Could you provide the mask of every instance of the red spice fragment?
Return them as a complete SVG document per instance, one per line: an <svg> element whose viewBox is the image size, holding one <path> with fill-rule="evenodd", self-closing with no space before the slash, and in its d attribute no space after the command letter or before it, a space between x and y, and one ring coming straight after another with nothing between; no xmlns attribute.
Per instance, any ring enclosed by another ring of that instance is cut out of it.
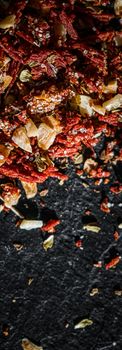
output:
<svg viewBox="0 0 122 350"><path fill-rule="evenodd" d="M56 220L51 219L53 220L49 220L48 223L42 226L41 230L45 231L43 232L47 231L52 233L55 232L55 227L60 224L60 220L56 219L58 220L54 219Z"/></svg>
<svg viewBox="0 0 122 350"><path fill-rule="evenodd" d="M106 197L102 202L100 206L100 208L103 212L108 213L110 213L110 208L108 206L108 198Z"/></svg>
<svg viewBox="0 0 122 350"><path fill-rule="evenodd" d="M106 270L107 270L114 267L120 262L121 258L122 257L118 256L114 258L113 258L109 263L105 265Z"/></svg>
<svg viewBox="0 0 122 350"><path fill-rule="evenodd" d="M116 242L119 238L119 233L116 231L115 230L113 237L114 235L114 239Z"/></svg>

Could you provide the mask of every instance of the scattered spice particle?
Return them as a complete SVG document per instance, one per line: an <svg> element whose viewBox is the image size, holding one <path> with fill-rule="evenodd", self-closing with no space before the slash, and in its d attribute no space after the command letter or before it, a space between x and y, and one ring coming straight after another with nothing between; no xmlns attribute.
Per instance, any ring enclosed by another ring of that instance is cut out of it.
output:
<svg viewBox="0 0 122 350"><path fill-rule="evenodd" d="M83 241L81 239L77 239L79 240L76 240L75 245L76 247L81 249L82 251L83 249Z"/></svg>
<svg viewBox="0 0 122 350"><path fill-rule="evenodd" d="M21 343L23 350L42 350L44 349L40 346L35 345L35 344L28 339L27 338L23 338L25 339L22 339L22 343Z"/></svg>
<svg viewBox="0 0 122 350"><path fill-rule="evenodd" d="M9 336L9 327L7 325L3 325L2 332L5 337Z"/></svg>
<svg viewBox="0 0 122 350"><path fill-rule="evenodd" d="M102 262L100 261L99 261L95 263L94 262L93 266L99 268L103 267L102 266Z"/></svg>
<svg viewBox="0 0 122 350"><path fill-rule="evenodd" d="M118 256L114 258L107 264L106 264L105 268L106 268L107 271L108 269L116 267L116 265L120 262L121 258L122 257Z"/></svg>
<svg viewBox="0 0 122 350"><path fill-rule="evenodd" d="M30 277L28 280L28 285L30 286L33 281L33 278Z"/></svg>
<svg viewBox="0 0 122 350"><path fill-rule="evenodd" d="M122 290L115 290L114 294L115 292L115 295L120 296L122 296Z"/></svg>
<svg viewBox="0 0 122 350"><path fill-rule="evenodd" d="M114 239L116 242L119 238L119 234L116 230L114 233Z"/></svg>
<svg viewBox="0 0 122 350"><path fill-rule="evenodd" d="M44 250L47 251L47 250L52 248L54 243L54 235L49 236L45 241L44 239L43 246Z"/></svg>
<svg viewBox="0 0 122 350"><path fill-rule="evenodd" d="M84 319L78 323L74 326L74 329L83 329L88 326L91 326L93 323L93 321L89 319Z"/></svg>
<svg viewBox="0 0 122 350"><path fill-rule="evenodd" d="M97 288L93 288L90 293L90 296L93 296L99 293L99 289Z"/></svg>
<svg viewBox="0 0 122 350"><path fill-rule="evenodd" d="M60 224L60 220L56 219L58 220L55 219L55 220L52 219L48 221L48 223L42 226L41 230L45 232L46 231L51 233L55 232L55 227Z"/></svg>
<svg viewBox="0 0 122 350"><path fill-rule="evenodd" d="M45 197L48 193L48 189L45 189L39 192L41 197Z"/></svg>
<svg viewBox="0 0 122 350"><path fill-rule="evenodd" d="M21 251L23 249L23 245L19 243L14 243L13 245L17 251Z"/></svg>

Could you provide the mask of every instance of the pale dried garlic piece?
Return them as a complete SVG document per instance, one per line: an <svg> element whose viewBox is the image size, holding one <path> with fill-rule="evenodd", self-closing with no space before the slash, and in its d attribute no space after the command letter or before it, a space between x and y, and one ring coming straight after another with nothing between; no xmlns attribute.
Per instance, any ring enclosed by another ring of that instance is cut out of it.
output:
<svg viewBox="0 0 122 350"><path fill-rule="evenodd" d="M28 139L27 133L25 127L21 126L17 128L16 128L13 134L12 139L16 145L20 147L22 149L28 152L32 153L32 149L29 138Z"/></svg>
<svg viewBox="0 0 122 350"><path fill-rule="evenodd" d="M103 107L108 111L115 110L121 107L122 107L122 94L118 94L114 96L114 97L103 103Z"/></svg>
<svg viewBox="0 0 122 350"><path fill-rule="evenodd" d="M103 85L102 90L103 93L108 94L115 94L117 91L118 85L117 84L117 80L111 80L107 85Z"/></svg>
<svg viewBox="0 0 122 350"><path fill-rule="evenodd" d="M28 339L27 338L23 338L22 341L22 346L23 350L42 350L44 349L40 346L38 346L33 343Z"/></svg>
<svg viewBox="0 0 122 350"><path fill-rule="evenodd" d="M96 232L94 233L99 233L99 232L101 229L99 226L91 224L87 224L83 226L83 229L89 231Z"/></svg>
<svg viewBox="0 0 122 350"><path fill-rule="evenodd" d="M114 10L116 15L118 16L122 16L122 0L115 0L114 5Z"/></svg>
<svg viewBox="0 0 122 350"><path fill-rule="evenodd" d="M4 19L0 21L0 29L9 29L10 27L14 27L15 23L16 16L14 15L10 15L4 18Z"/></svg>
<svg viewBox="0 0 122 350"><path fill-rule="evenodd" d="M91 326L93 323L93 321L89 319L84 319L79 322L79 323L74 326L74 329L82 329L88 326Z"/></svg>
<svg viewBox="0 0 122 350"><path fill-rule="evenodd" d="M38 134L38 130L36 126L32 120L30 117L25 125L25 127L27 132L27 136L30 137L36 137Z"/></svg>
<svg viewBox="0 0 122 350"><path fill-rule="evenodd" d="M99 105L97 105L93 104L92 106L93 110L101 115L105 115L105 108L103 106Z"/></svg>
<svg viewBox="0 0 122 350"><path fill-rule="evenodd" d="M35 197L37 193L37 184L35 183L21 181L23 187L26 194L27 199L29 199Z"/></svg>
<svg viewBox="0 0 122 350"><path fill-rule="evenodd" d="M7 75L5 75L3 82L3 89L5 90L10 84L13 78L11 76Z"/></svg>
<svg viewBox="0 0 122 350"><path fill-rule="evenodd" d="M95 162L92 158L88 158L84 163L84 165L83 170L89 174L91 170L96 168L97 166L97 162Z"/></svg>
<svg viewBox="0 0 122 350"><path fill-rule="evenodd" d="M3 211L4 207L5 206L1 204L0 207L0 213Z"/></svg>
<svg viewBox="0 0 122 350"><path fill-rule="evenodd" d="M19 76L20 81L23 82L29 82L30 81L32 77L30 71L27 69L23 69L25 70L22 70Z"/></svg>
<svg viewBox="0 0 122 350"><path fill-rule="evenodd" d="M38 146L44 150L48 150L49 148L53 143L55 139L57 134L56 131L55 131L46 124L45 123L41 123L38 129Z"/></svg>
<svg viewBox="0 0 122 350"><path fill-rule="evenodd" d="M2 145L4 144L0 144L0 166L2 166L6 161L6 160L8 157L11 151L11 148L7 148L9 147Z"/></svg>
<svg viewBox="0 0 122 350"><path fill-rule="evenodd" d="M54 243L54 235L50 235L43 243L43 247L46 252L47 250L52 248Z"/></svg>
<svg viewBox="0 0 122 350"><path fill-rule="evenodd" d="M90 293L90 296L93 296L99 293L99 292L98 288L93 288Z"/></svg>
<svg viewBox="0 0 122 350"><path fill-rule="evenodd" d="M72 99L71 104L77 107L79 107L80 112L84 118L86 115L91 116L92 116L93 112L92 104L92 100L91 97L90 97L86 95L80 95L78 94Z"/></svg>
<svg viewBox="0 0 122 350"><path fill-rule="evenodd" d="M11 209L11 207L17 205L19 200L21 196L20 190L18 189L13 193L9 192L4 195L4 203L6 207Z"/></svg>
<svg viewBox="0 0 122 350"><path fill-rule="evenodd" d="M19 228L22 229L28 230L28 231L33 229L40 228L43 226L43 221L41 220L29 220L23 219L20 224Z"/></svg>

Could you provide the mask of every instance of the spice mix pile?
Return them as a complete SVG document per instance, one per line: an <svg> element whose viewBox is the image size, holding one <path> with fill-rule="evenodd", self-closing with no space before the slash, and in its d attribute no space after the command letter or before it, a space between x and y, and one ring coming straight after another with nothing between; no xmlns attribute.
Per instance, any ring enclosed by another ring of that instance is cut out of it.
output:
<svg viewBox="0 0 122 350"><path fill-rule="evenodd" d="M37 193L39 184L43 182L49 177L58 178L62 184L68 179L67 164L71 161L75 166L75 170L78 176L93 179L98 186L102 182L109 184L113 167L118 166L122 159L121 138L121 128L122 116L121 112L122 102L122 55L121 51L122 39L122 4L121 0L112 1L108 0L69 0L65 1L49 0L19 0L15 2L1 2L0 21L0 173L1 185L0 189L1 209L7 210L12 209L16 214L21 216L17 211L15 207L21 195L20 181L28 199L34 197ZM111 192L119 194L122 189L118 178L112 183ZM109 212L108 200L106 197L101 205L101 210ZM41 227L42 223L33 222L33 227ZM25 221L21 228L27 227ZM50 225L55 226L55 220ZM99 158L97 151L100 147Z"/></svg>

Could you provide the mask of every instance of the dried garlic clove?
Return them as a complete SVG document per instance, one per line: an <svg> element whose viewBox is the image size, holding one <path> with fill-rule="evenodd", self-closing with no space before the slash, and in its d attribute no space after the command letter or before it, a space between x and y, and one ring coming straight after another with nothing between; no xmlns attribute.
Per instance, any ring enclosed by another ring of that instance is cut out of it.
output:
<svg viewBox="0 0 122 350"><path fill-rule="evenodd" d="M28 230L40 228L43 226L43 221L41 220L27 220L25 219L21 221L19 228L22 229Z"/></svg>
<svg viewBox="0 0 122 350"><path fill-rule="evenodd" d="M105 108L102 106L93 104L92 107L94 111L101 115L105 115Z"/></svg>
<svg viewBox="0 0 122 350"><path fill-rule="evenodd" d="M114 97L107 101L103 103L103 107L108 111L114 110L118 108L122 107L122 94L118 94L114 96Z"/></svg>
<svg viewBox="0 0 122 350"><path fill-rule="evenodd" d="M83 170L89 174L91 170L96 168L97 166L97 162L95 162L92 158L88 158L84 163L84 165Z"/></svg>
<svg viewBox="0 0 122 350"><path fill-rule="evenodd" d="M47 116L43 118L42 117L42 121L51 128L55 130L54 131L57 133L60 133L62 130L62 126L60 125L60 121L55 118L52 116Z"/></svg>
<svg viewBox="0 0 122 350"><path fill-rule="evenodd" d="M13 134L12 139L16 145L20 147L22 149L28 152L32 153L32 149L29 138L28 139L27 133L25 127L19 127L16 129L15 130Z"/></svg>
<svg viewBox="0 0 122 350"><path fill-rule="evenodd" d="M44 150L48 150L49 148L53 143L56 137L56 132L47 125L45 123L41 123L38 129L38 146Z"/></svg>
<svg viewBox="0 0 122 350"><path fill-rule="evenodd" d="M3 86L4 91L10 84L12 80L12 77L8 75L7 75L4 77Z"/></svg>
<svg viewBox="0 0 122 350"><path fill-rule="evenodd" d="M86 95L76 95L73 99L73 103L77 106L79 107L80 113L83 114L81 115L85 117L86 115L91 116L92 116L93 112L92 104L92 100L91 97L90 97Z"/></svg>
<svg viewBox="0 0 122 350"><path fill-rule="evenodd" d="M0 213L3 211L4 207L5 206L1 204L0 207Z"/></svg>
<svg viewBox="0 0 122 350"><path fill-rule="evenodd" d="M32 77L30 71L27 69L23 69L25 70L22 70L19 76L20 81L23 82L29 82L30 81Z"/></svg>
<svg viewBox="0 0 122 350"><path fill-rule="evenodd" d="M121 230L122 228L122 224L121 222L118 226Z"/></svg>
<svg viewBox="0 0 122 350"><path fill-rule="evenodd" d="M117 91L118 86L117 85L117 80L114 80L110 81L107 85L103 85L102 90L103 93L108 94L115 94Z"/></svg>
<svg viewBox="0 0 122 350"><path fill-rule="evenodd" d="M100 233L98 232L102 229L100 227L96 225L91 225L93 224L90 225L89 223L88 225L84 225L83 228L84 230L91 231L96 233Z"/></svg>
<svg viewBox="0 0 122 350"><path fill-rule="evenodd" d="M11 149L6 147L7 146L5 146L1 144L0 145L0 166L4 164L9 155L11 151Z"/></svg>
<svg viewBox="0 0 122 350"><path fill-rule="evenodd" d="M82 154L79 154L75 155L73 160L75 165L81 164L83 161L83 155Z"/></svg>
<svg viewBox="0 0 122 350"><path fill-rule="evenodd" d="M117 47L121 47L122 45L122 33L120 33L115 37L114 41L115 39L115 44Z"/></svg>
<svg viewBox="0 0 122 350"><path fill-rule="evenodd" d="M26 124L25 125L26 130L27 132L27 136L30 137L36 137L38 134L38 130L36 126L32 120L32 119L29 118Z"/></svg>
<svg viewBox="0 0 122 350"><path fill-rule="evenodd" d="M27 182L21 181L23 187L25 191L27 199L29 199L35 197L37 193L37 185L38 184L34 183L29 182L31 183Z"/></svg>
<svg viewBox="0 0 122 350"><path fill-rule="evenodd" d="M46 252L47 250L52 248L54 243L54 235L50 235L43 243L43 247Z"/></svg>
<svg viewBox="0 0 122 350"><path fill-rule="evenodd" d="M0 29L7 29L11 27L14 27L15 23L16 17L15 15L11 15L4 18L4 19L0 21Z"/></svg>
<svg viewBox="0 0 122 350"><path fill-rule="evenodd" d="M18 188L11 188L11 190L5 193L4 196L3 201L4 199L4 203L6 207L11 209L12 206L16 206L17 205L19 200L21 196L20 189Z"/></svg>
<svg viewBox="0 0 122 350"><path fill-rule="evenodd" d="M87 114L90 118L91 117L93 113L92 102L92 101L91 97L84 95L76 95L75 98L76 105L79 107L80 112L84 118Z"/></svg>
<svg viewBox="0 0 122 350"><path fill-rule="evenodd" d="M40 346L38 346L33 343L29 340L30 339L25 338L23 339L22 340L22 346L23 350L42 350L44 349Z"/></svg>
<svg viewBox="0 0 122 350"><path fill-rule="evenodd" d="M83 319L83 320L79 322L79 323L74 326L74 329L82 329L88 326L91 326L93 323L93 321L89 319Z"/></svg>
<svg viewBox="0 0 122 350"><path fill-rule="evenodd" d="M122 16L122 0L115 0L114 5L114 10L116 15L118 16Z"/></svg>
<svg viewBox="0 0 122 350"><path fill-rule="evenodd" d="M93 288L90 293L90 296L93 296L99 293L99 292L98 288Z"/></svg>

